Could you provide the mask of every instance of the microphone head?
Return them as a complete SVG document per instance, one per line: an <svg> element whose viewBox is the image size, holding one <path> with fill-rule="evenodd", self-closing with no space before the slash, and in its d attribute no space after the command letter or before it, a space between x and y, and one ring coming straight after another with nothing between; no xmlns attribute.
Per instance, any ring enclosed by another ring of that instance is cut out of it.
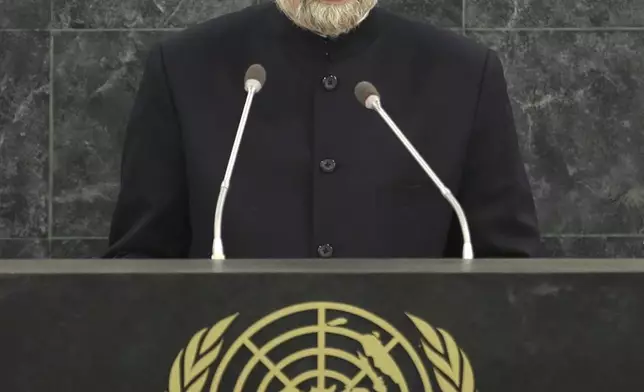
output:
<svg viewBox="0 0 644 392"><path fill-rule="evenodd" d="M262 65L256 64L252 64L246 72L244 82L245 82L245 86L248 91L249 85L253 85L255 92L259 92L265 83L266 81L266 71Z"/></svg>
<svg viewBox="0 0 644 392"><path fill-rule="evenodd" d="M368 102L367 101L369 97L374 96L380 99L380 95L374 85L366 81L362 81L357 84L354 90L355 95L358 101L363 105L369 108Z"/></svg>

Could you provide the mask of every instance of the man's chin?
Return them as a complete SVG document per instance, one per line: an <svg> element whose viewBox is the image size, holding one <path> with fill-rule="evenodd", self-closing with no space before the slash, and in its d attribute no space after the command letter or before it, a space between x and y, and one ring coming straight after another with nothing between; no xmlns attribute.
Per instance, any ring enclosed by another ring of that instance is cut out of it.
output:
<svg viewBox="0 0 644 392"><path fill-rule="evenodd" d="M355 28L359 24L361 20L375 4L377 0L298 0L275 0L281 9L291 20L304 29L329 37L335 37L347 33ZM294 7L295 3L299 6Z"/></svg>

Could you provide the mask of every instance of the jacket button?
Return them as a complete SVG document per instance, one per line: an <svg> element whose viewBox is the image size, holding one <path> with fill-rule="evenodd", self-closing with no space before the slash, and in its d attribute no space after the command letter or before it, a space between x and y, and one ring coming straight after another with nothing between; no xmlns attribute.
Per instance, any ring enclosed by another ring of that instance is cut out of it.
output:
<svg viewBox="0 0 644 392"><path fill-rule="evenodd" d="M336 162L332 159L325 159L320 162L320 168L323 172L327 173L331 173L335 171L336 166Z"/></svg>
<svg viewBox="0 0 644 392"><path fill-rule="evenodd" d="M333 256L333 247L329 244L323 244L325 245L320 245L318 248L318 255L323 258L329 258Z"/></svg>
<svg viewBox="0 0 644 392"><path fill-rule="evenodd" d="M324 86L325 90L330 91L332 91L336 89L338 84L338 80L336 76L332 75L331 75L324 77L322 81Z"/></svg>

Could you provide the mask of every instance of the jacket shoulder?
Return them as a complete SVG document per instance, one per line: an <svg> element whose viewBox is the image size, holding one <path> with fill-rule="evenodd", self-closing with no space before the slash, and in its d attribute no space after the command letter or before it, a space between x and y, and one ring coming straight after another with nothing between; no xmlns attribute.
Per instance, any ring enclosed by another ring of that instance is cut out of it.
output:
<svg viewBox="0 0 644 392"><path fill-rule="evenodd" d="M432 24L411 19L384 11L385 17L389 20L387 24L390 36L399 43L403 43L409 50L414 52L417 57L424 58L428 61L446 63L461 67L474 68L479 69L483 67L489 55L495 52L482 44L454 30L438 27Z"/></svg>
<svg viewBox="0 0 644 392"><path fill-rule="evenodd" d="M225 47L229 47L233 48L246 38L253 29L249 27L258 25L267 15L270 10L270 4L264 4L247 7L241 10L228 13L190 27L165 39L161 43L165 51L175 55L180 54L186 50L191 51L203 49L214 46L224 49Z"/></svg>

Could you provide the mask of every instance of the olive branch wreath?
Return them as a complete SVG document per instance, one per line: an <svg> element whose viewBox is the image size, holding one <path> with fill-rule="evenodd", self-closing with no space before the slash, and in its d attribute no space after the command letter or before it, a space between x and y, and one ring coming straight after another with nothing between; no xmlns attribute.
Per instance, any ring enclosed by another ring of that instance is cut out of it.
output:
<svg viewBox="0 0 644 392"><path fill-rule="evenodd" d="M220 355L223 342L222 336L237 316L238 315L232 315L220 321L209 329L205 328L196 333L191 339L186 348L181 350L174 361L171 369L167 392L200 392L204 391L205 384L209 376L210 368Z"/></svg>

